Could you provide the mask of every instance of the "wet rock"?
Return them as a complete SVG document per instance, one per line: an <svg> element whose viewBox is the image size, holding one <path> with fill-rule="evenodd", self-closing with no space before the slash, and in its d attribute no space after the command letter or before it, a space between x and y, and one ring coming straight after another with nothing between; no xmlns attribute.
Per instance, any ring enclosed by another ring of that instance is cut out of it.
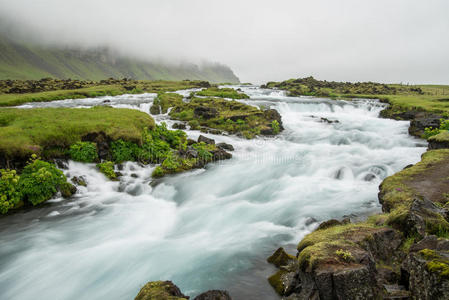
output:
<svg viewBox="0 0 449 300"><path fill-rule="evenodd" d="M189 146L194 144L197 142L194 140L189 138L188 140L187 138L187 145Z"/></svg>
<svg viewBox="0 0 449 300"><path fill-rule="evenodd" d="M234 151L234 147L230 144L229 144L222 142L223 143L218 143L216 146L219 148L224 149L222 150Z"/></svg>
<svg viewBox="0 0 449 300"><path fill-rule="evenodd" d="M207 144L215 144L215 140L211 139L212 138L208 138L202 135L200 135L198 139L198 143L203 142Z"/></svg>
<svg viewBox="0 0 449 300"><path fill-rule="evenodd" d="M325 221L321 223L320 224L317 229L318 230L326 229L335 226L340 225L344 224L343 223L335 219L332 219Z"/></svg>
<svg viewBox="0 0 449 300"><path fill-rule="evenodd" d="M186 129L186 125L183 123L176 123L174 124L173 124L172 128L175 129Z"/></svg>
<svg viewBox="0 0 449 300"><path fill-rule="evenodd" d="M219 114L217 110L214 108L199 106L201 107L196 107L194 110L194 117L199 118L209 119L213 118L218 117Z"/></svg>
<svg viewBox="0 0 449 300"><path fill-rule="evenodd" d="M322 122L330 124L337 123L341 123L337 120L330 120L326 118L322 117L320 119L321 123Z"/></svg>
<svg viewBox="0 0 449 300"><path fill-rule="evenodd" d="M232 299L228 292L223 290L211 290L201 294L194 298L194 300L232 300Z"/></svg>
<svg viewBox="0 0 449 300"><path fill-rule="evenodd" d="M267 259L268 262L273 264L274 265L279 268L282 266L286 266L292 263L293 262L297 259L293 256L285 252L284 248L280 247Z"/></svg>
<svg viewBox="0 0 449 300"><path fill-rule="evenodd" d="M59 169L67 170L68 168L68 164L67 160L61 159L55 159L54 161L56 165Z"/></svg>
<svg viewBox="0 0 449 300"><path fill-rule="evenodd" d="M284 296L288 296L295 292L300 290L301 286L296 273L285 269L281 269L276 273L269 277L268 280L270 284L276 291L279 295Z"/></svg>
<svg viewBox="0 0 449 300"><path fill-rule="evenodd" d="M184 295L177 286L170 281L156 281L152 282L149 282L144 286L141 289L138 294L135 298L135 300L154 300L159 299L164 300L182 300L189 299L189 297Z"/></svg>
<svg viewBox="0 0 449 300"><path fill-rule="evenodd" d="M79 186L83 186L86 187L87 185L86 180L84 176L75 176L71 178L71 181L75 184Z"/></svg>
<svg viewBox="0 0 449 300"><path fill-rule="evenodd" d="M264 116L271 121L272 121L276 120L279 124L280 129L281 131L284 129L281 116L277 110L273 109L269 109L264 111Z"/></svg>
<svg viewBox="0 0 449 300"><path fill-rule="evenodd" d="M434 128L439 128L440 124L440 120L443 116L439 115L424 113L417 113L414 117L410 123L409 132L412 135L417 136L421 136L424 132L425 128L429 127Z"/></svg>
<svg viewBox="0 0 449 300"><path fill-rule="evenodd" d="M189 145L184 155L187 158L198 158L198 151L192 147L190 146Z"/></svg>
<svg viewBox="0 0 449 300"><path fill-rule="evenodd" d="M306 221L305 220L305 225L308 226L312 224L317 222L317 221L316 219L312 217L308 217Z"/></svg>
<svg viewBox="0 0 449 300"><path fill-rule="evenodd" d="M370 173L370 174L365 175L364 180L364 181L368 181L368 182L373 180L377 177L375 175Z"/></svg>
<svg viewBox="0 0 449 300"><path fill-rule="evenodd" d="M104 100L103 103L110 103L112 101L110 100Z"/></svg>
<svg viewBox="0 0 449 300"><path fill-rule="evenodd" d="M138 178L139 176L137 174L133 173L130 175L132 178Z"/></svg>
<svg viewBox="0 0 449 300"><path fill-rule="evenodd" d="M227 152L220 148L216 148L218 149L211 151L211 152L213 156L213 160L217 161L219 160L223 160L232 158L232 154Z"/></svg>
<svg viewBox="0 0 449 300"><path fill-rule="evenodd" d="M77 190L75 186L67 182L64 182L59 188L59 189L61 193L62 197L66 198L70 198L73 194L75 194Z"/></svg>

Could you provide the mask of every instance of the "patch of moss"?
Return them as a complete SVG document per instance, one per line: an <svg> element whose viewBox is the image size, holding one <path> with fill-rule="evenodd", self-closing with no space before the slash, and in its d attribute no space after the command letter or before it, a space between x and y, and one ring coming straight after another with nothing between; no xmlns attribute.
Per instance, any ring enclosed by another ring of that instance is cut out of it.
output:
<svg viewBox="0 0 449 300"><path fill-rule="evenodd" d="M325 261L328 263L341 264L341 257L338 253L348 252L359 247L359 243L370 237L379 227L366 223L360 223L356 224L351 224L339 225L320 230L317 230L309 234L299 243L297 248L300 256L298 258L300 266L303 270L308 269L315 269L321 261Z"/></svg>
<svg viewBox="0 0 449 300"><path fill-rule="evenodd" d="M153 281L155 282L150 282L145 285L139 292L135 299L136 300L186 300L189 298L184 296L176 286L172 283L168 281Z"/></svg>
<svg viewBox="0 0 449 300"><path fill-rule="evenodd" d="M288 272L284 270L280 270L268 278L268 281L270 284L275 290L281 296L285 294L286 287L283 278L283 276L287 274Z"/></svg>
<svg viewBox="0 0 449 300"><path fill-rule="evenodd" d="M434 150L424 153L420 162L409 168L403 170L385 179L380 186L380 198L384 211L391 212L393 209L398 210L392 214L391 218L399 218L405 214L416 193L407 183L408 180L412 180L414 176L424 172L434 164L446 159L449 157L449 149L442 149L440 150Z"/></svg>
<svg viewBox="0 0 449 300"><path fill-rule="evenodd" d="M188 102L178 102L173 104L173 107L169 114L172 119L184 121L188 121L192 129L197 129L201 126L220 130L221 131L226 131L232 134L240 134L247 138L252 138L263 132L270 132L276 135L280 130L280 125L278 121L274 122L274 116L270 112L232 100L232 101L219 98L200 98L194 97Z"/></svg>
<svg viewBox="0 0 449 300"><path fill-rule="evenodd" d="M216 97L222 98L239 99L247 99L250 97L249 96L243 93L231 88L225 88L211 87L209 88L195 93L199 96Z"/></svg>
<svg viewBox="0 0 449 300"><path fill-rule="evenodd" d="M445 143L449 142L449 131L447 130L440 132L436 135L432 136L428 139L430 143L430 141L435 141L441 143Z"/></svg>
<svg viewBox="0 0 449 300"><path fill-rule="evenodd" d="M108 178L112 180L113 180L117 179L117 175L114 170L114 163L110 161L107 161L97 164L97 167L101 173L102 173Z"/></svg>
<svg viewBox="0 0 449 300"><path fill-rule="evenodd" d="M440 274L438 275L445 278L449 278L449 260L446 258L442 256L437 252L433 250L428 249L424 249L420 251L419 250L419 255L429 261L425 264L429 272Z"/></svg>

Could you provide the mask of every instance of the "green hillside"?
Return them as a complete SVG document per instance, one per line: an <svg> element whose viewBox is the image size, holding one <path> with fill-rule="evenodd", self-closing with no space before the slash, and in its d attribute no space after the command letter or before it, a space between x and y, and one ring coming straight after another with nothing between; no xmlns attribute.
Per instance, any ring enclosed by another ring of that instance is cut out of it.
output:
<svg viewBox="0 0 449 300"><path fill-rule="evenodd" d="M228 66L217 64L210 64L199 67L193 64L170 65L116 56L106 49L87 50L47 47L17 42L4 35L0 35L0 79L38 79L46 77L65 79L69 78L78 79L99 80L111 77L154 80L206 80L212 82L221 82L238 83L239 79Z"/></svg>

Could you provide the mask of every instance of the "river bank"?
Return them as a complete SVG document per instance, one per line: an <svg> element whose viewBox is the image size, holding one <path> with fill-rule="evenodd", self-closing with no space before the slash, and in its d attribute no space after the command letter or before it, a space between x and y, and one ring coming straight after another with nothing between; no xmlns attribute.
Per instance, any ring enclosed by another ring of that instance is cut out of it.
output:
<svg viewBox="0 0 449 300"><path fill-rule="evenodd" d="M298 244L296 257L289 255L280 247L268 260L280 270L270 277L269 281L279 294L287 299L376 299L381 298L410 299L447 299L449 295L449 209L447 205L449 200L449 149L447 149L447 131L443 121L449 110L442 98L426 96L420 101L403 101L411 96L395 96L382 99L391 105L380 113L382 117L400 120L410 120L409 133L418 137L429 136L429 148L418 164L406 168L402 171L386 178L380 186L379 201L382 206L382 213L374 215L364 222L352 223L349 219L339 220L332 219L320 224L316 230L307 236ZM312 79L306 80L297 80L296 84L301 85L307 82L334 88L346 89L357 85L318 82ZM273 84L298 92L294 80L286 84ZM362 93L367 93L367 85L372 89L378 88L375 84L358 85L365 88ZM382 88L392 90L391 86L383 85ZM415 93L424 93L421 89ZM442 128L437 131L430 128Z"/></svg>

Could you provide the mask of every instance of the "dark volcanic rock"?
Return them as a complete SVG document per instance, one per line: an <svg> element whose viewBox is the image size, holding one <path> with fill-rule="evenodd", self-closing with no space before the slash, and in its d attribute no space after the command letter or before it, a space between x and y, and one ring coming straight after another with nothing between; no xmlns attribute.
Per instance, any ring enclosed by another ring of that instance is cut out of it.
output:
<svg viewBox="0 0 449 300"><path fill-rule="evenodd" d="M202 135L201 134L198 138L198 143L203 142L207 144L215 144L215 140L208 138Z"/></svg>
<svg viewBox="0 0 449 300"><path fill-rule="evenodd" d="M218 143L216 146L219 148L224 149L222 150L234 151L234 147L230 144L229 144L222 142L223 143Z"/></svg>
<svg viewBox="0 0 449 300"><path fill-rule="evenodd" d="M219 115L218 111L214 108L205 107L199 106L201 107L196 107L194 110L194 116L197 118L201 117L205 119L209 119L217 117Z"/></svg>
<svg viewBox="0 0 449 300"><path fill-rule="evenodd" d="M175 129L186 129L186 125L183 123L176 123L174 124L173 124L172 128Z"/></svg>
<svg viewBox="0 0 449 300"><path fill-rule="evenodd" d="M227 291L217 290L211 290L201 294L194 298L194 300L232 300L232 299Z"/></svg>
<svg viewBox="0 0 449 300"><path fill-rule="evenodd" d="M213 154L213 160L217 161L219 160L223 160L232 158L232 154L227 152L220 148L217 148L217 149L210 152Z"/></svg>

